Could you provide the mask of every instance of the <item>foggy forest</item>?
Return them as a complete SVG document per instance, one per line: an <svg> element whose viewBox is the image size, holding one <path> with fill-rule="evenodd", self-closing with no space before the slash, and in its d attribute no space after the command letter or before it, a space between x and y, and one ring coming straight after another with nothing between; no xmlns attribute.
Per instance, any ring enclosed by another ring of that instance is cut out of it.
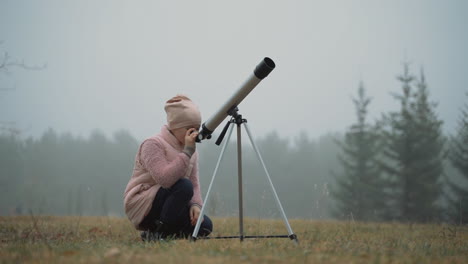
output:
<svg viewBox="0 0 468 264"><path fill-rule="evenodd" d="M411 1L339 0L175 1L141 0L137 1L105 0L56 1L0 0L0 263L331 263L468 263L468 1L415 0Z"/></svg>
<svg viewBox="0 0 468 264"><path fill-rule="evenodd" d="M368 94L364 80L357 85L352 99L354 106L355 121L347 125L348 129L312 138L304 131L299 131L295 137L281 137L275 130L254 139L263 157L287 216L291 218L316 219L341 219L361 221L390 221L467 223L468 219L468 105L459 110L459 121L456 131L445 132L443 120L439 119L437 111L437 99L431 96L424 72L416 73L405 63L396 79L394 93L387 95L398 103L399 108L382 114L377 120L370 120L368 111L372 103L372 94ZM0 215L36 214L41 215L95 215L124 217L123 204L123 192L132 172L135 155L141 142L124 129L116 131L110 139L97 128L88 137L76 136L73 132L59 133L50 128L37 138L31 137L25 138L9 124L2 124L0 135ZM245 135L243 142L244 205L247 217L276 218L280 216L262 167ZM232 136L214 183L210 199L205 201L208 216L237 216L237 178L236 141ZM204 198L221 148L213 144L217 137L215 132L213 139L197 144L200 160L201 186ZM2 91L5 97L12 91ZM255 125L252 130L255 137Z"/></svg>

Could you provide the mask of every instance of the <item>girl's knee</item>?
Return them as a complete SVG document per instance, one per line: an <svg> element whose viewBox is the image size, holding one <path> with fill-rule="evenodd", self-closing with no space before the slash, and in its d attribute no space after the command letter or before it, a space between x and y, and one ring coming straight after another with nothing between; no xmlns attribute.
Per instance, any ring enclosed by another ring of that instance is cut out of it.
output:
<svg viewBox="0 0 468 264"><path fill-rule="evenodd" d="M178 192L187 196L189 200L190 199L191 199L193 195L193 185L191 181L188 179L184 178L179 180L170 188L175 192Z"/></svg>

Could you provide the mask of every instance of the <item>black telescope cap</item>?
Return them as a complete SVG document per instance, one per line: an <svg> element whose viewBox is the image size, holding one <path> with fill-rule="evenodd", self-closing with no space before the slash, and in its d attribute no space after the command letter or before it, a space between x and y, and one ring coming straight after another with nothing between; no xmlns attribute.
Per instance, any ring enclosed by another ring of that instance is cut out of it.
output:
<svg viewBox="0 0 468 264"><path fill-rule="evenodd" d="M263 79L268 76L271 71L275 68L275 64L273 60L267 57L265 57L256 67L254 71L255 76L260 79Z"/></svg>

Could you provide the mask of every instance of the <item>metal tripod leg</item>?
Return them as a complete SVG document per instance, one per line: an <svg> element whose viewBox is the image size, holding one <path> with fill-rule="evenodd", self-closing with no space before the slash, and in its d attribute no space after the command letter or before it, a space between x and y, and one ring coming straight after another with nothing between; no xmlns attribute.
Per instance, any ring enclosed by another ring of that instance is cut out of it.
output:
<svg viewBox="0 0 468 264"><path fill-rule="evenodd" d="M208 202L214 180L216 176L219 166L223 157L229 141L232 133L233 127L234 126L230 126L228 133L228 138L225 140L221 151L214 171L213 174L209 187L206 194L204 206L203 204L200 214L200 216L197 221L194 231L192 235L192 239L196 240L196 238L197 238L204 214L205 209Z"/></svg>
<svg viewBox="0 0 468 264"><path fill-rule="evenodd" d="M253 147L263 167L269 183L275 198L276 204L282 215L284 223L287 229L289 234L289 238L297 243L298 243L297 237L294 233L290 225L282 206L270 176L268 171L257 147L254 142L251 134L249 129L247 125L247 123L243 123L247 132L248 136Z"/></svg>
<svg viewBox="0 0 468 264"><path fill-rule="evenodd" d="M241 133L241 127L240 127L242 123L238 123L237 126L237 150L238 158L237 156L238 162L238 192L239 214L239 238L241 242L244 240L243 221L243 193L242 172L242 154Z"/></svg>

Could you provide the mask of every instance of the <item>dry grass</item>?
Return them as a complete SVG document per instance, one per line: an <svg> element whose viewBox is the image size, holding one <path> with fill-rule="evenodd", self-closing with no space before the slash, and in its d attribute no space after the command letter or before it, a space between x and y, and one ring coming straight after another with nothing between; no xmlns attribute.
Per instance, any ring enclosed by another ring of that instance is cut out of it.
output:
<svg viewBox="0 0 468 264"><path fill-rule="evenodd" d="M185 240L177 240L158 243L144 243L139 240L139 233L135 231L126 219L101 217L42 217L20 216L18 217L0 217L0 263L178 263L323 263L468 263L468 227L441 225L399 224L395 223L366 223L296 220L289 221L300 241L299 246L286 238L258 239L250 239L240 243L238 239L222 240L199 240L195 243ZM287 234L283 221L247 219L245 223L245 235ZM235 235L238 230L237 217L228 219L214 219L214 224L217 231L215 235Z"/></svg>

